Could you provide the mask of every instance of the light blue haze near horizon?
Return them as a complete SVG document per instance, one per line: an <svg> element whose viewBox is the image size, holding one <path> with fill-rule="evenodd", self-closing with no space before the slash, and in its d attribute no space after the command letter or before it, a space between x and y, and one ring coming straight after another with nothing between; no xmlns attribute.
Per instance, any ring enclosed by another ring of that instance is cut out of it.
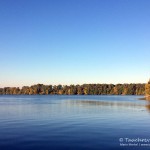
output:
<svg viewBox="0 0 150 150"><path fill-rule="evenodd" d="M96 83L146 83L150 76L150 4L150 0L0 0L0 62L1 66L0 81L0 87L11 86L16 86L31 85L39 83L48 84L73 84Z"/></svg>

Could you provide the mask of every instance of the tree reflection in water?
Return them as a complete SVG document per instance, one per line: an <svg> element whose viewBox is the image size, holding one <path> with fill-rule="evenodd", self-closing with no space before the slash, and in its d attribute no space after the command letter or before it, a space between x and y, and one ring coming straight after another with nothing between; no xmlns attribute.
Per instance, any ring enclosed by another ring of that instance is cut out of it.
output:
<svg viewBox="0 0 150 150"><path fill-rule="evenodd" d="M132 108L137 109L135 108L142 110L142 111L147 110L148 110L149 113L150 111L150 101L146 101L148 100L141 102L143 103L138 103L137 100L134 104L134 102L116 101L100 101L96 100L98 101L94 100L70 100L72 101L68 101L73 105L76 105L84 107L96 106L100 106L107 107L107 106L111 107L115 107L119 108L121 107Z"/></svg>

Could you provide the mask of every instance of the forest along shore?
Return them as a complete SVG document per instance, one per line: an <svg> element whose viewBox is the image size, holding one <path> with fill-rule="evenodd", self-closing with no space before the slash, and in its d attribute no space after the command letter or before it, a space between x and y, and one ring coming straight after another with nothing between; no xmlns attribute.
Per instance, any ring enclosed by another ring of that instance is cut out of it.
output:
<svg viewBox="0 0 150 150"><path fill-rule="evenodd" d="M35 84L37 85L27 86L23 86L22 88L16 87L8 87L0 88L0 95L145 95L145 86L146 88L147 84L115 84L117 85L111 84L92 84L74 85L53 85Z"/></svg>

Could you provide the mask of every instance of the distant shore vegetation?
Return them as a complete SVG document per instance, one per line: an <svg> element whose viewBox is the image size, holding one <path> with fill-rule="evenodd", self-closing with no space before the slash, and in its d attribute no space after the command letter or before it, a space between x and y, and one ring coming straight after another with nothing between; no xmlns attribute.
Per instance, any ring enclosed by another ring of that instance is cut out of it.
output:
<svg viewBox="0 0 150 150"><path fill-rule="evenodd" d="M115 84L117 85L111 84L92 84L74 85L48 85L38 84L30 86L23 86L22 88L16 87L8 87L0 88L0 95L143 95L148 94L150 88L150 84L149 83L147 84Z"/></svg>
<svg viewBox="0 0 150 150"><path fill-rule="evenodd" d="M150 100L150 79L147 84L145 86L145 94L148 98L149 97Z"/></svg>

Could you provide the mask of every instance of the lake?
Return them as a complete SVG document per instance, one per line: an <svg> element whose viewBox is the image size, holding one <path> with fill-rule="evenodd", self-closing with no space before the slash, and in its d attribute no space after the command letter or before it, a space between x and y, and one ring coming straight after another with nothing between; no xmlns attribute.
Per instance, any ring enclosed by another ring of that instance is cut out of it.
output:
<svg viewBox="0 0 150 150"><path fill-rule="evenodd" d="M128 149L150 149L150 102L138 99L143 97L141 96L79 96L45 95L0 95L0 150L29 150L33 149L38 150L87 150Z"/></svg>

